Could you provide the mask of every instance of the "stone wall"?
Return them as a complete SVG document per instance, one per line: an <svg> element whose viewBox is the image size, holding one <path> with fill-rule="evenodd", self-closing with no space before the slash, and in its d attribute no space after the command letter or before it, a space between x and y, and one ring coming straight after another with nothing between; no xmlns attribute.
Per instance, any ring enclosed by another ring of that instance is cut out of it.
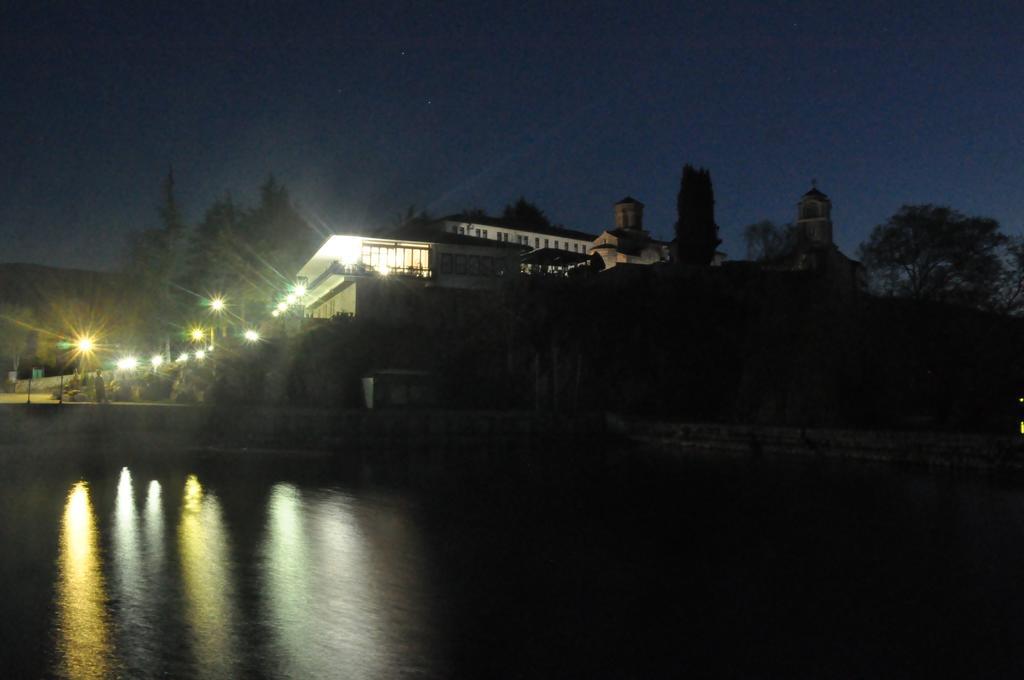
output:
<svg viewBox="0 0 1024 680"><path fill-rule="evenodd" d="M754 426L721 424L645 422L609 417L609 428L634 440L679 452L765 456L814 456L944 466L1024 468L1024 436L1012 433L1004 436L957 433L878 431Z"/></svg>

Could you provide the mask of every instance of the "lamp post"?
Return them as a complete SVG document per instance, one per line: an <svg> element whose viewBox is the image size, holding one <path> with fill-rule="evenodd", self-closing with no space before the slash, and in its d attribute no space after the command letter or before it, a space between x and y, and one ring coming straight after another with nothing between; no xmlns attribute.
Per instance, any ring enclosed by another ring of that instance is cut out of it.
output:
<svg viewBox="0 0 1024 680"><path fill-rule="evenodd" d="M226 308L226 301L222 296L218 295L211 298L208 303L210 310L218 315L222 314ZM211 326L210 331L210 343L209 347L211 351L214 349L215 335L216 326Z"/></svg>
<svg viewBox="0 0 1024 680"><path fill-rule="evenodd" d="M89 336L78 336L71 345L78 360L78 373L82 375L83 369L83 361L85 356L93 352L96 344L94 339ZM59 405L63 405L63 394L64 372L67 366L66 362L61 370L59 394Z"/></svg>

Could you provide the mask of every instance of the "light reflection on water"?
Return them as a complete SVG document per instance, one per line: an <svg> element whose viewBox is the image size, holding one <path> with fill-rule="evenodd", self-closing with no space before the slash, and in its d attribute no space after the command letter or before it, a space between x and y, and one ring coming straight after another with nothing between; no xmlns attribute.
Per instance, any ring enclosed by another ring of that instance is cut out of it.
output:
<svg viewBox="0 0 1024 680"><path fill-rule="evenodd" d="M68 496L62 524L60 552L58 673L70 678L185 676L215 678L243 677L253 674L285 678L375 678L406 674L429 675L430 668L419 657L427 652L421 647L424 619L414 570L397 565L415 552L414 540L398 509L384 504L368 509L342 491L301 489L281 482L270 487L268 496L247 495L242 528L251 527L255 532L232 533L221 498L192 474L181 485L180 507L172 500L166 512L163 488L156 480L148 482L141 506L136 501L133 474L125 467L119 476L111 513L94 512L86 482L75 483ZM109 517L109 524L97 523L96 515Z"/></svg>
<svg viewBox="0 0 1024 680"><path fill-rule="evenodd" d="M306 500L293 485L279 484L272 489L268 510L267 534L262 551L263 569L266 591L266 611L281 675L287 677L323 678L338 677L379 677L400 662L385 633L381 612L385 607L375 581L374 567L367 552L367 544L348 500L341 493L317 494Z"/></svg>
<svg viewBox="0 0 1024 680"><path fill-rule="evenodd" d="M110 671L112 649L106 605L105 587L98 547L98 533L87 484L81 481L73 485L68 495L63 515L60 544L58 598L60 670L64 676L75 680L106 677Z"/></svg>
<svg viewBox="0 0 1024 680"><path fill-rule="evenodd" d="M232 579L230 550L219 502L213 494L205 493L196 475L189 475L185 484L178 534L186 619L190 629L197 672L202 677L232 677L237 675L237 659L234 638L236 622L235 601L235 587Z"/></svg>

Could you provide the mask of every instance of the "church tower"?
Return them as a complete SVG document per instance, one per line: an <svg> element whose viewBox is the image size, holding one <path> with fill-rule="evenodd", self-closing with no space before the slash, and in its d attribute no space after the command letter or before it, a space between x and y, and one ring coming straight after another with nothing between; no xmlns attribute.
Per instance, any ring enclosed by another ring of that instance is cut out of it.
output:
<svg viewBox="0 0 1024 680"><path fill-rule="evenodd" d="M797 225L805 236L812 244L833 245L833 233L831 217L831 202L827 195L816 189L816 183L812 182L812 189L804 194L799 203Z"/></svg>
<svg viewBox="0 0 1024 680"><path fill-rule="evenodd" d="M643 212L644 204L628 196L614 205L616 229L643 230Z"/></svg>

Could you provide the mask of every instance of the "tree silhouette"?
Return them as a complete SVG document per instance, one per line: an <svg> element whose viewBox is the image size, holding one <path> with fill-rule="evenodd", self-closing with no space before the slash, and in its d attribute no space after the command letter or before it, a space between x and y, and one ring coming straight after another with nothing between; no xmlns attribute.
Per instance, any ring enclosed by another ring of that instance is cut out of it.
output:
<svg viewBox="0 0 1024 680"><path fill-rule="evenodd" d="M1006 283L1012 264L1007 260L1014 254L1006 249L1011 242L1000 230L998 222L989 218L966 216L946 206L922 205L905 205L885 223L876 226L858 252L866 268L871 288L878 293L915 299L947 302L982 308L998 308L1005 297L999 289Z"/></svg>
<svg viewBox="0 0 1024 680"><path fill-rule="evenodd" d="M477 207L463 209L459 214L459 217L466 221L471 222L475 220L483 219L487 217L487 213L483 208Z"/></svg>
<svg viewBox="0 0 1024 680"><path fill-rule="evenodd" d="M514 204L505 205L501 220L511 225L527 227L533 227L550 228L551 224L549 219L539 207L538 207L521 196Z"/></svg>
<svg viewBox="0 0 1024 680"><path fill-rule="evenodd" d="M760 262L771 262L790 254L798 244L800 231L796 226L791 224L781 225L766 220L752 224L744 228L744 237L747 247L747 256L749 260Z"/></svg>
<svg viewBox="0 0 1024 680"><path fill-rule="evenodd" d="M683 167L679 194L677 200L677 221L675 227L678 259L681 264L707 265L712 262L717 246L721 243L714 217L714 195L709 171L703 168L696 169L688 164Z"/></svg>

